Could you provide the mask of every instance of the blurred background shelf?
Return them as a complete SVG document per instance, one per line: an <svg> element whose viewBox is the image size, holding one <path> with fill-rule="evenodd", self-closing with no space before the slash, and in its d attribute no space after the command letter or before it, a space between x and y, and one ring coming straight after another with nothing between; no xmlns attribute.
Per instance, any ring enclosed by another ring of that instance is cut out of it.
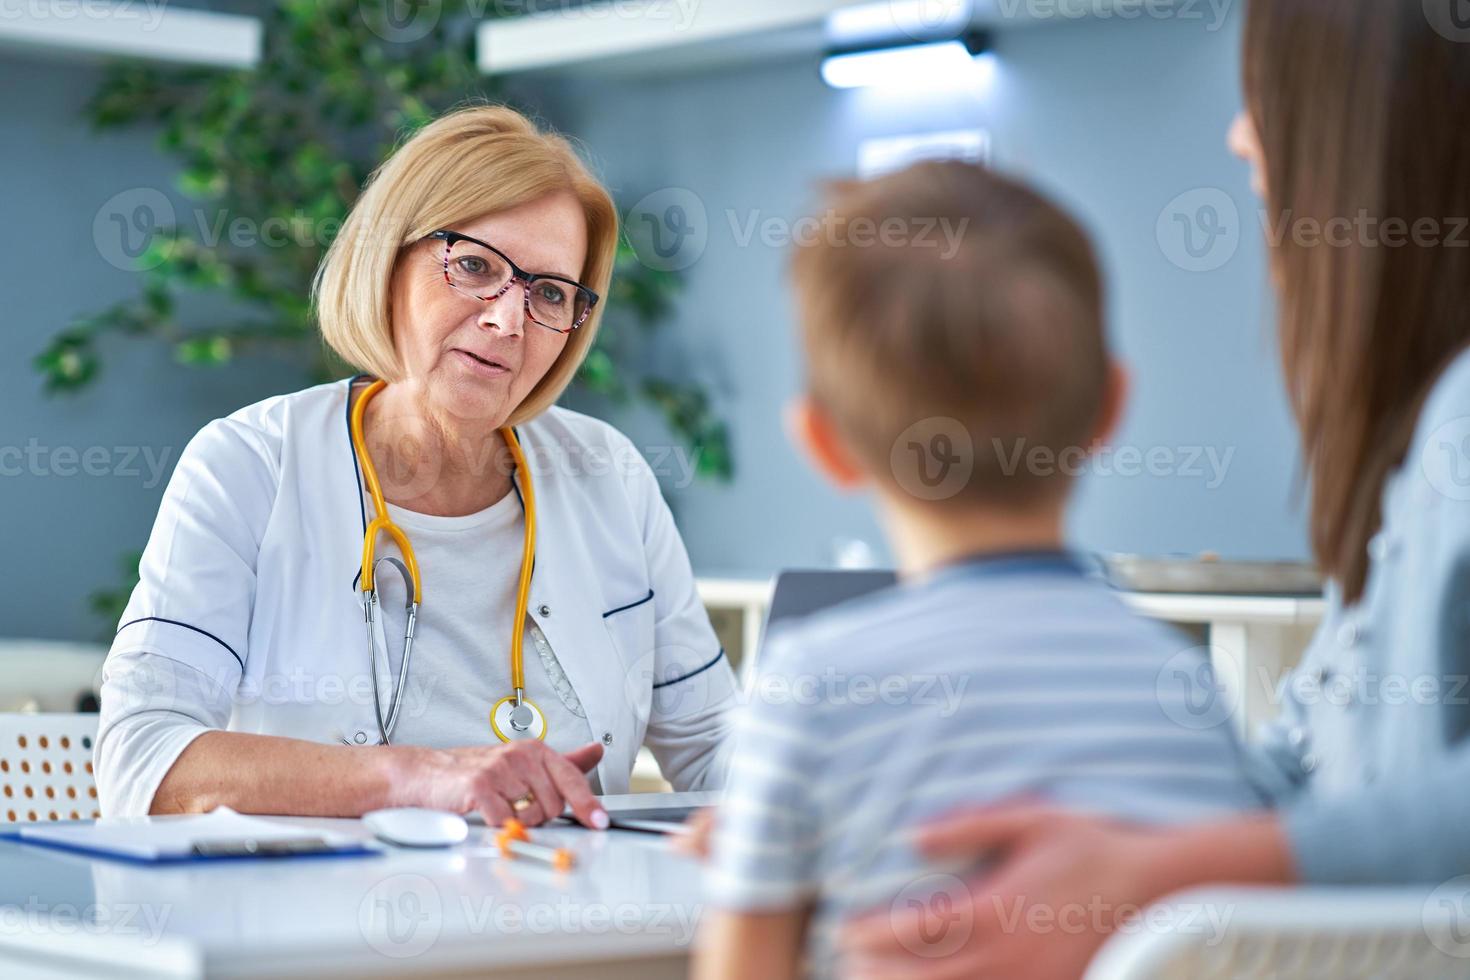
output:
<svg viewBox="0 0 1470 980"><path fill-rule="evenodd" d="M799 54L821 54L826 48L856 43L933 36L956 36L966 30L1025 28L1109 16L1130 0L1099 0L1086 4L1027 3L1022 0L895 0L879 3L854 3L850 0L749 0L697 3L664 0L598 0L545 13L488 21L478 28L478 64L485 73L510 74L548 70L631 77L772 60Z"/></svg>
<svg viewBox="0 0 1470 980"><path fill-rule="evenodd" d="M153 4L88 2L84 4L22 5L0 19L0 47L59 56L89 58L121 57L163 62L231 68L249 68L259 61L263 26L258 18Z"/></svg>
<svg viewBox="0 0 1470 980"><path fill-rule="evenodd" d="M743 0L739 3L692 4L653 0L596 2L547 13L483 23L478 29L478 62L482 72L508 74L544 69L574 67L632 73L711 65L820 49L825 15L845 4L840 0Z"/></svg>

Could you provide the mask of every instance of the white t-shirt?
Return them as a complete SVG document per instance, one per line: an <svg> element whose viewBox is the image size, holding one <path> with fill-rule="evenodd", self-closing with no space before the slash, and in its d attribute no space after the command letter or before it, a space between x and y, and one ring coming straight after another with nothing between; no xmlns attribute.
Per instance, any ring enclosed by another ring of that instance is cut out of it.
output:
<svg viewBox="0 0 1470 980"><path fill-rule="evenodd" d="M394 744L439 747L500 743L488 724L492 704L512 693L510 674L510 635L523 546L524 516L519 497L513 491L488 508L459 518L425 515L389 504L389 515L408 535L419 563L423 592L403 705L392 738ZM525 696L542 709L547 721L546 743L563 753L594 740L584 710L541 629L527 616L523 644ZM376 577L392 675L396 681L402 646L405 594L402 577L386 563L379 566ZM378 556L397 556L397 549L385 534L380 540ZM389 692L381 692L386 712ZM465 732L479 733L467 742Z"/></svg>

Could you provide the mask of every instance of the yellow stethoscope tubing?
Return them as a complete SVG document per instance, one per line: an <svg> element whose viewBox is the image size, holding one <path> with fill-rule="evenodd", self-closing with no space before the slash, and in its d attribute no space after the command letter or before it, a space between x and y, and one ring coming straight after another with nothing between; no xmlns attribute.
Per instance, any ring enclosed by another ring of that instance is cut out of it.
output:
<svg viewBox="0 0 1470 980"><path fill-rule="evenodd" d="M374 507L374 518L367 526L364 537L360 584L366 608L370 610L376 596L374 573L377 540L380 533L387 533L398 546L405 562L412 585L413 597L410 615L413 619L422 600L422 580L414 551L406 533L390 519L376 470L366 446L364 422L367 403L388 384L380 378L371 383L354 404L350 418L351 439ZM507 425L499 430L515 462L524 512L525 528L521 566L518 581L511 647L511 679L515 702L518 706L525 698L523 635L535 558L537 520L534 486L523 450L513 429ZM382 733L386 742L397 712L390 711L389 726ZM494 724L492 708L492 727L502 740L507 739ZM395 690L395 699L402 693Z"/></svg>
<svg viewBox="0 0 1470 980"><path fill-rule="evenodd" d="M364 420L367 403L387 384L382 380L376 380L365 390L354 405L351 417L351 433L357 455L374 508L374 518L367 526L364 537L360 588L365 593L375 592L374 573L374 562L377 540L380 533L387 533L398 546L409 571L413 586L413 603L422 604L422 582L416 557L408 537L390 518L376 470L367 451L364 434Z"/></svg>
<svg viewBox="0 0 1470 980"><path fill-rule="evenodd" d="M518 476L524 511L525 531L523 538L523 552L517 590L511 652L511 680L518 702L522 698L524 689L523 638L529 602L530 585L535 561L537 528L535 493L527 462L515 432L508 426L499 430L511 452Z"/></svg>

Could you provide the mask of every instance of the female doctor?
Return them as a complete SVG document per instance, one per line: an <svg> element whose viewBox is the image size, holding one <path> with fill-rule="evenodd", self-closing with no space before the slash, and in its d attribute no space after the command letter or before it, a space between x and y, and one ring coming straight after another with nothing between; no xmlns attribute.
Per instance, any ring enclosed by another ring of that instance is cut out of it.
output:
<svg viewBox="0 0 1470 980"><path fill-rule="evenodd" d="M314 293L325 343L365 375L256 403L208 425L188 444L171 479L104 670L95 773L107 815L199 811L223 804L245 812L349 816L388 806L417 805L539 824L570 807L587 826L607 826L593 794L626 791L636 751L647 743L677 789L713 788L723 783L727 709L734 703L735 681L697 595L688 557L651 471L628 439L602 422L553 406L592 346L616 251L617 215L609 196L563 141L506 108L479 106L448 113L406 142L374 175L324 259Z"/></svg>

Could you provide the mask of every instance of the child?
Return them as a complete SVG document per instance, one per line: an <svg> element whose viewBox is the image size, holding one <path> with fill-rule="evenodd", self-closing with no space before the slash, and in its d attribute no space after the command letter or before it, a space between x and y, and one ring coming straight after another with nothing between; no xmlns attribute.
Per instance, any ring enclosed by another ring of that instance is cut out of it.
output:
<svg viewBox="0 0 1470 980"><path fill-rule="evenodd" d="M833 187L827 234L798 248L793 268L808 370L807 393L793 410L794 430L815 465L839 488L871 487L901 573L898 587L814 617L770 639L741 721L736 756L712 843L710 889L696 977L774 977L837 973L833 931L854 916L932 902L937 918L932 955L943 956L946 937L945 896L970 869L928 867L909 842L912 828L957 807L1030 796L1140 821L1183 822L1260 805L1242 770L1225 709L1199 700L1217 693L1200 653L1182 635L1134 615L1063 550L1062 526L1071 480L1119 415L1124 382L1105 351L1100 275L1086 236L1073 221L1033 191L984 169L959 163L926 163L878 180Z"/></svg>

